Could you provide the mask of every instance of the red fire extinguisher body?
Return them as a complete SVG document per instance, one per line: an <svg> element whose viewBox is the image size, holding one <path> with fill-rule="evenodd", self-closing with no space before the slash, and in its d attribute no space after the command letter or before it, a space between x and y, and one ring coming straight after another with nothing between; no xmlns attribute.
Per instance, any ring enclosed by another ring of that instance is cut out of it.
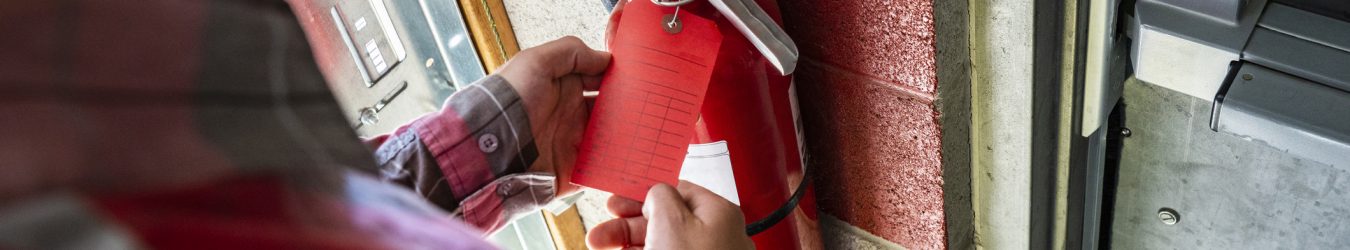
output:
<svg viewBox="0 0 1350 250"><path fill-rule="evenodd" d="M726 141L742 210L748 223L763 219L787 204L796 185L804 185L802 154L799 143L792 89L792 77L781 74L728 19L706 1L695 1L680 7L681 15L695 15L715 21L723 37L709 85L691 143L710 143ZM796 206L788 207L792 213L751 238L759 249L790 249L819 248L816 214L813 193L807 188ZM781 19L777 4L772 0L755 0L759 6L781 25ZM622 19L621 11L612 16L609 35L614 35L613 30ZM803 214L808 221L798 222L797 213ZM801 241L803 235L812 239Z"/></svg>
<svg viewBox="0 0 1350 250"><path fill-rule="evenodd" d="M701 113L693 143L706 143L726 141L728 148L741 205L748 223L768 216L787 202L793 189L789 184L790 179L801 179L802 160L797 138L797 131L791 97L791 77L782 75L729 21L707 3L700 1L684 6L693 14L715 20L724 37ZM751 237L759 249L801 249L795 216L787 216L766 230ZM768 0L758 0L759 6L776 19L780 19L776 2ZM811 209L801 209L805 212L815 212Z"/></svg>

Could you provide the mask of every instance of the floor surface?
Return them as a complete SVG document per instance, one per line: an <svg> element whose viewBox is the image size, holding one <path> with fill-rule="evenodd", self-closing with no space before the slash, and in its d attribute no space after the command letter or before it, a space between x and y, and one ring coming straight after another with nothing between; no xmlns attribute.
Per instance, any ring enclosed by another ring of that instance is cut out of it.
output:
<svg viewBox="0 0 1350 250"><path fill-rule="evenodd" d="M1125 84L1126 126L1132 133L1124 142L1111 245L1116 249L1340 249L1350 244L1350 179L1349 166L1331 166L1300 158L1257 142L1210 130L1208 126L1211 103L1147 83L1130 81ZM1174 225L1165 225L1158 217L1159 209L1172 208L1180 214L1180 221Z"/></svg>

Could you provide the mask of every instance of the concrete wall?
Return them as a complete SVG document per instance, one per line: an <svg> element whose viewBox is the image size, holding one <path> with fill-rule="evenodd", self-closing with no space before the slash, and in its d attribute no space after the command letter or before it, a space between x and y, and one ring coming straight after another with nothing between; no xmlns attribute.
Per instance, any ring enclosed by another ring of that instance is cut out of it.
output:
<svg viewBox="0 0 1350 250"><path fill-rule="evenodd" d="M935 1L934 11L937 54L938 97L936 104L939 114L939 122L942 126L942 151L944 203L944 211L946 215L946 233L948 249L973 249L975 245L975 225L972 197L972 172L971 155L972 151L971 116L972 90L969 31L969 8L967 1Z"/></svg>
<svg viewBox="0 0 1350 250"><path fill-rule="evenodd" d="M921 249L966 248L970 245L969 168L969 81L965 26L965 1L905 1L864 0L860 1L781 1L786 27L803 52L796 78L808 150L818 171L816 186L820 206L823 212L857 228L908 248Z"/></svg>
<svg viewBox="0 0 1350 250"><path fill-rule="evenodd" d="M604 37L609 11L605 8L600 0L502 0L507 10L514 31L521 49L533 47L566 36L576 36L593 49L605 50Z"/></svg>
<svg viewBox="0 0 1350 250"><path fill-rule="evenodd" d="M1027 231L1029 227L1030 157L1032 59L1032 0L970 0L970 50L972 66L972 142L973 202L976 225L976 243L978 248L997 249L1025 249L1029 247Z"/></svg>

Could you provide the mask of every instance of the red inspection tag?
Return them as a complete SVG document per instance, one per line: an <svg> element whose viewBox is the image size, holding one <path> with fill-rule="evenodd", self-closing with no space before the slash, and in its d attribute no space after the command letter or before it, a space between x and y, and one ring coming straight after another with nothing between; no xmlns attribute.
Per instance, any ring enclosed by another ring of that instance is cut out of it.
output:
<svg viewBox="0 0 1350 250"><path fill-rule="evenodd" d="M613 62L603 78L603 82L580 146L580 153L572 179L573 183L606 191L631 199L643 201L649 188L658 183L677 184L679 174L710 79L723 36L713 21L685 12L677 15L681 28L674 34L667 32L663 18L676 12L675 8L657 6L648 1L632 1L626 5L611 46Z"/></svg>

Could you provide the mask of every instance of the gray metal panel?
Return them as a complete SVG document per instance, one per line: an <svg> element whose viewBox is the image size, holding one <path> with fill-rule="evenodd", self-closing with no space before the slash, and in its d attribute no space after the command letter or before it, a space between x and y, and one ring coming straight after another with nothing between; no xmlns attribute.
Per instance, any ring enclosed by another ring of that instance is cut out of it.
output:
<svg viewBox="0 0 1350 250"><path fill-rule="evenodd" d="M1070 178L1081 177L1082 192L1070 192L1070 196L1078 193L1081 197L1069 197L1069 204L1074 205L1082 204L1083 209L1067 209L1071 211L1080 211L1081 215L1068 215L1072 216L1082 216L1080 222L1083 224L1078 232L1067 233L1066 237L1081 237L1081 245L1068 245L1065 249L1101 249L1101 230L1110 230L1102 227L1102 220L1103 188L1105 173L1105 156L1107 144L1106 134L1109 130L1106 125L1102 125L1086 138L1087 145L1085 161L1070 163L1072 165L1078 165L1078 168L1070 171L1083 171L1082 175L1070 174ZM1070 180L1070 188L1074 188L1075 181ZM1110 105L1105 112L1110 113ZM1066 242L1073 242L1077 240L1066 240Z"/></svg>
<svg viewBox="0 0 1350 250"><path fill-rule="evenodd" d="M429 16L425 7L414 1L389 1L392 8L398 9L399 13L395 15L396 24L406 26L409 32L403 33L409 46L416 50L423 56L409 63L411 67L417 67L425 69L426 76L425 80L435 87L435 95L431 101L437 105L441 103L460 87L459 78L455 78L456 73L460 71L482 71L481 64L477 63L476 52L473 57L461 58L448 58L445 53L446 47L442 46L443 42L439 36L437 22L461 22L461 14L438 13L438 16ZM455 65L449 62L467 59L474 60L474 64L466 65ZM469 79L470 82L482 77L484 73L479 73L477 78ZM467 28L459 30L467 37ZM473 52L473 47L461 48Z"/></svg>
<svg viewBox="0 0 1350 250"><path fill-rule="evenodd" d="M1157 2L1183 9L1186 9L1202 15L1210 17L1226 23L1233 24L1238 23L1239 13L1245 0L1157 0Z"/></svg>
<svg viewBox="0 0 1350 250"><path fill-rule="evenodd" d="M1270 4L1261 19L1259 26L1266 28L1344 51L1350 51L1350 23L1345 22L1280 4Z"/></svg>
<svg viewBox="0 0 1350 250"><path fill-rule="evenodd" d="M1135 4L1136 16L1140 25L1152 27L1165 32L1194 40L1223 49L1236 52L1242 49L1266 4L1267 0L1251 0L1247 1L1233 0L1202 1L1198 0L1140 0ZM1231 9L1239 10L1235 19L1227 18Z"/></svg>
<svg viewBox="0 0 1350 250"><path fill-rule="evenodd" d="M420 5L411 1L379 0L373 1L384 5L389 15L389 23L395 33L390 37L391 42L400 42L406 50L406 60L391 67L385 78L380 78L370 91L348 93L348 95L359 95L372 100L356 103L354 107L343 107L353 110L356 115L354 121L359 134L370 135L386 133L428 112L435 111L456 89L451 81L449 69L441 67L447 59L443 58L432 33L429 21ZM335 1L339 5L351 5L374 6L363 1ZM447 19L460 20L460 14L437 16L431 20ZM368 112L376 123L366 124L359 122ZM428 60L434 63L428 66Z"/></svg>
<svg viewBox="0 0 1350 250"><path fill-rule="evenodd" d="M1343 21L1350 22L1350 1L1340 0L1273 0L1271 1L1288 6L1311 12Z"/></svg>
<svg viewBox="0 0 1350 250"><path fill-rule="evenodd" d="M450 80L455 87L462 88L485 76L486 72L471 39L464 21L457 1L451 0L422 0L417 1L423 12L421 18L425 18L434 39L426 41L431 42L439 49L442 60L442 64L450 74ZM396 1L406 4L413 1Z"/></svg>
<svg viewBox="0 0 1350 250"><path fill-rule="evenodd" d="M1350 108L1350 93L1315 83L1254 64L1243 64L1235 76L1211 118L1216 120L1217 130L1264 143L1277 148L1286 150L1290 153L1335 166L1350 166Z"/></svg>
<svg viewBox="0 0 1350 250"><path fill-rule="evenodd" d="M1337 49L1265 28L1257 28L1243 54L1244 59L1264 66L1344 90L1350 90L1350 52Z"/></svg>

